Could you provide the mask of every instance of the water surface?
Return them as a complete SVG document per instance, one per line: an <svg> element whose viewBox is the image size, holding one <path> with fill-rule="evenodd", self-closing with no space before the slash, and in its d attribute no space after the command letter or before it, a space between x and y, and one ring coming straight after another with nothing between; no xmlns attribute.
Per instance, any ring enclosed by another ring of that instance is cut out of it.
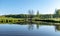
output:
<svg viewBox="0 0 60 36"><path fill-rule="evenodd" d="M0 24L0 36L60 36L60 33L59 29L60 27L59 26L49 25L42 25L30 24L22 24L24 25L16 24Z"/></svg>

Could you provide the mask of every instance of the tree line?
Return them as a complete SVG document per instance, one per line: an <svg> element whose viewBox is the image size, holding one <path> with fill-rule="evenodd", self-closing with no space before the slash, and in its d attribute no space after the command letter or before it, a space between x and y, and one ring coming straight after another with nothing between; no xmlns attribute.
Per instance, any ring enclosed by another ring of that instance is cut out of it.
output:
<svg viewBox="0 0 60 36"><path fill-rule="evenodd" d="M55 14L39 14L39 11L37 11L36 15L35 15L33 10L29 10L28 13L29 14L24 14L12 15L3 15L6 17L18 18L36 18L34 17L41 18L51 18L52 15L52 18L60 18L60 9L56 10L55 9Z"/></svg>

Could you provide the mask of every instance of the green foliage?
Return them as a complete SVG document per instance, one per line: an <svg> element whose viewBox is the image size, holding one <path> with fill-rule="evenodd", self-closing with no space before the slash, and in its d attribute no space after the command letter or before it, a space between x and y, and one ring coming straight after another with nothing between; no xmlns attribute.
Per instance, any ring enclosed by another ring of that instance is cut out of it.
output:
<svg viewBox="0 0 60 36"><path fill-rule="evenodd" d="M39 11L37 11L36 17L40 17Z"/></svg>
<svg viewBox="0 0 60 36"><path fill-rule="evenodd" d="M55 11L56 13L56 15L60 15L60 9L59 9Z"/></svg>
<svg viewBox="0 0 60 36"><path fill-rule="evenodd" d="M34 15L34 11L33 10L29 10L28 13L29 14L21 14L15 15L17 14L13 15L3 15L3 16L11 18L26 18L24 19L31 18L36 18L34 17L43 19L46 18L52 18L50 17L55 18L60 18L60 9L59 9L55 11L57 13L55 14L39 14L39 11L37 11L36 15ZM1 17L2 17L2 16L1 15Z"/></svg>

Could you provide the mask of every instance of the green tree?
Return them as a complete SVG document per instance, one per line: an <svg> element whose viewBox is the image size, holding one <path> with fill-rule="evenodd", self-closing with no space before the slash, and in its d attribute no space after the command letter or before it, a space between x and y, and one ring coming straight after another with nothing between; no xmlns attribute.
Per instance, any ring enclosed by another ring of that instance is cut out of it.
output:
<svg viewBox="0 0 60 36"><path fill-rule="evenodd" d="M55 15L53 15L57 18L60 18L60 9L56 9L58 10L55 10Z"/></svg>
<svg viewBox="0 0 60 36"><path fill-rule="evenodd" d="M32 21L33 16L34 18L33 14L34 16L34 11L32 10L30 10L28 11L29 15L29 21Z"/></svg>
<svg viewBox="0 0 60 36"><path fill-rule="evenodd" d="M60 9L59 9L55 11L56 13L56 15L60 15Z"/></svg>
<svg viewBox="0 0 60 36"><path fill-rule="evenodd" d="M36 16L39 17L40 17L39 11L38 9Z"/></svg>

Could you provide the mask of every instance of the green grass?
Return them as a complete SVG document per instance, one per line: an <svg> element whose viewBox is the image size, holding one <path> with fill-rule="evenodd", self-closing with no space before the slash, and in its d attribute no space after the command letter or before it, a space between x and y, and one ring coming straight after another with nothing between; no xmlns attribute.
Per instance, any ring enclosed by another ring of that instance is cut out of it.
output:
<svg viewBox="0 0 60 36"><path fill-rule="evenodd" d="M11 23L20 22L24 22L24 18L11 18L3 17L1 18L0 19L0 23L3 23L1 22L6 23Z"/></svg>
<svg viewBox="0 0 60 36"><path fill-rule="evenodd" d="M29 20L26 20L29 18L14 18L8 17L10 18L6 17L0 17L0 23L4 22L7 23L5 22L11 23L22 22L26 22L24 21L29 22ZM36 22L35 19L42 20L49 20L60 21L60 18L43 18L45 19L34 17L36 18L32 18L32 22Z"/></svg>

